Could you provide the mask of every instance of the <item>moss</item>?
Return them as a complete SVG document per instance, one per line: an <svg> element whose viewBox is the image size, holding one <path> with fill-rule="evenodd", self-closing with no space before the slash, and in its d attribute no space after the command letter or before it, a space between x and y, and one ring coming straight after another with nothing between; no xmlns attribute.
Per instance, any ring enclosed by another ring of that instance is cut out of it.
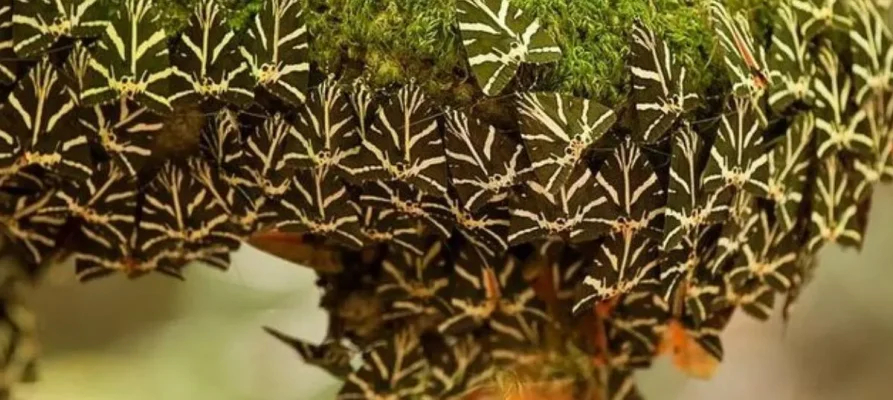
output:
<svg viewBox="0 0 893 400"><path fill-rule="evenodd" d="M633 23L638 19L666 40L671 50L687 68L696 90L704 88L711 80L711 70L705 67L712 45L707 3L692 4L679 0L592 0L586 1L564 0L518 0L517 4L539 16L545 21L565 52L565 56L557 65L555 75L559 89L612 104L622 99L623 89L627 76L625 68L629 52L629 37Z"/></svg>
<svg viewBox="0 0 893 400"><path fill-rule="evenodd" d="M628 40L633 22L639 19L665 39L678 60L686 66L693 90L708 93L724 82L709 19L709 2L704 0L512 0L515 5L540 18L564 50L564 57L556 65L538 70L537 89L565 91L614 105L625 98L628 76L625 67L629 52ZM362 75L375 86L384 86L415 78L434 96L461 102L471 98L467 83L468 74L455 22L455 0L308 0L307 22L312 36L312 60L320 69L350 76ZM755 23L755 34L766 35L770 26L769 12L779 0L727 0L730 10L745 10ZM259 8L263 0L221 0L232 26L240 27ZM188 18L190 6L196 0L158 0L164 9L164 25L171 30L183 25Z"/></svg>
<svg viewBox="0 0 893 400"><path fill-rule="evenodd" d="M160 22L163 28L169 33L178 31L186 25L192 14L195 5L200 0L155 0L156 5L161 12L159 15ZM225 17L230 25L237 28L243 27L249 18L259 10L264 0L217 0L218 3L225 12ZM109 0L114 4L122 4L124 0Z"/></svg>
<svg viewBox="0 0 893 400"><path fill-rule="evenodd" d="M169 35L185 26L192 12L192 8L196 1L188 0L155 0L157 9L160 10L159 17L161 25ZM123 0L112 0L116 2L123 2Z"/></svg>
<svg viewBox="0 0 893 400"><path fill-rule="evenodd" d="M243 28L251 17L260 10L264 0L218 0L222 5L223 10L226 12L225 17L231 27L238 29Z"/></svg>
<svg viewBox="0 0 893 400"><path fill-rule="evenodd" d="M455 70L461 63L458 38L454 29L454 0L311 0L311 13L308 22L310 31L314 39L312 58L323 69L351 74L362 74L373 84L380 86L407 81L407 77L413 77L433 93L446 90L456 82Z"/></svg>
<svg viewBox="0 0 893 400"><path fill-rule="evenodd" d="M753 35L764 44L769 43L772 26L774 11L781 5L781 0L727 0L727 7L730 12L742 12L751 23Z"/></svg>
<svg viewBox="0 0 893 400"><path fill-rule="evenodd" d="M711 70L704 67L712 46L706 5L693 6L678 0L643 1L639 0L515 0L517 6L541 18L564 50L565 56L552 70L546 72L538 86L577 94L613 104L622 99L629 32L634 20L638 17L666 38L677 57L688 67L697 89L705 88L712 80ZM314 58L321 66L340 71L346 65L359 65L372 83L383 84L403 81L409 75L423 82L431 93L455 88L455 80L465 78L461 49L455 25L455 2L451 0L312 0L311 31L315 37Z"/></svg>

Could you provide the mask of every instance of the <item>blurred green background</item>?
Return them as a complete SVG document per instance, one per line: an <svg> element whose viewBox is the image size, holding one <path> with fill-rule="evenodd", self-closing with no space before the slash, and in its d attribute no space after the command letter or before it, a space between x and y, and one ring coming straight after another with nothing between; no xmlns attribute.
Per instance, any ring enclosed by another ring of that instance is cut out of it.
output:
<svg viewBox="0 0 893 400"><path fill-rule="evenodd" d="M43 345L39 383L23 388L21 400L318 400L332 399L338 384L324 373L301 364L296 355L262 332L262 325L270 325L309 340L321 340L325 333L326 314L317 307L318 294L311 271L271 257L247 247L235 256L232 269L226 274L203 266L190 267L185 283L157 275L133 281L117 277L83 285L75 282L71 266L60 266L34 299L40 322L40 334ZM843 251L831 245L821 252L817 278L808 288L792 318L786 325L778 315L769 323L759 323L739 313L725 333L726 358L712 381L691 380L674 371L668 360L661 360L652 371L640 374L641 384L649 399L834 400L841 399L880 400L893 398L893 209L893 187L882 187L875 195L870 226L863 252Z"/></svg>

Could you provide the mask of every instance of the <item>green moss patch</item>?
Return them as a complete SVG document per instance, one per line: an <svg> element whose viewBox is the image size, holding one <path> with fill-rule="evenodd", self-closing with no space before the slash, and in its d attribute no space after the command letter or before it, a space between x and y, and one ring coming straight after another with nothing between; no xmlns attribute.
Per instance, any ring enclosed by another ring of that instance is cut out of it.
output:
<svg viewBox="0 0 893 400"><path fill-rule="evenodd" d="M563 91L614 105L625 98L628 76L625 67L629 51L628 40L634 20L639 19L666 40L679 62L686 66L693 91L706 92L719 81L721 69L709 20L709 3L702 0L513 0L516 6L539 17L559 43L565 54L561 61L545 69L537 83L538 88ZM313 38L312 60L323 70L351 76L362 76L375 86L385 86L415 78L430 93L440 97L469 98L472 94L455 19L455 0L308 0L308 25ZM731 10L746 9L757 25L755 32L764 32L769 25L767 11L776 0L729 0ZM158 0L164 11L164 24L169 29L176 29L187 21L193 0ZM264 0L221 0L228 13L233 26L242 27Z"/></svg>
<svg viewBox="0 0 893 400"><path fill-rule="evenodd" d="M713 69L705 67L713 49L707 3L693 5L677 0L516 0L515 5L541 18L564 50L565 56L551 71L547 71L540 85L610 103L622 100L627 76L625 69L629 35L633 22L638 18L666 39L679 60L687 67L696 91L705 88L713 79ZM364 63L364 71L373 83L384 84L405 80L407 76L417 77L433 91L454 87L454 79L465 77L463 54L454 21L455 2L451 0L316 0L311 28L315 39L315 62L339 70L345 61Z"/></svg>

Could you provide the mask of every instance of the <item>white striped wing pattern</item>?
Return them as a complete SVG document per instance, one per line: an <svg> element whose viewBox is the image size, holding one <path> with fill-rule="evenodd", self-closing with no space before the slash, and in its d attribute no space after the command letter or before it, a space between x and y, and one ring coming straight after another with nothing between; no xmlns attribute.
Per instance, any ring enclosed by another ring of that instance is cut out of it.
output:
<svg viewBox="0 0 893 400"><path fill-rule="evenodd" d="M852 0L847 3L853 21L853 25L849 32L850 41L853 54L852 71L856 103L861 105L873 94L880 94L893 90L893 35L888 27L886 18L879 11L875 2L870 0Z"/></svg>
<svg viewBox="0 0 893 400"><path fill-rule="evenodd" d="M251 192L242 186L242 182L226 171L204 160L197 158L189 159L189 168L192 176L208 191L208 195L212 197L218 204L229 218L231 232L240 237L246 237L268 227L277 221L280 215L280 209L273 206L274 202L257 192Z"/></svg>
<svg viewBox="0 0 893 400"><path fill-rule="evenodd" d="M215 102L216 108L225 103L244 105L250 102L254 96L250 73L247 63L239 57L237 34L227 26L217 0L202 0L197 2L188 25L174 47L171 56L172 72L170 101L174 107Z"/></svg>
<svg viewBox="0 0 893 400"><path fill-rule="evenodd" d="M79 38L87 38L100 36L106 28L108 21L99 0L15 0L14 32L15 52L19 57L28 58L39 56L48 50L62 38L68 37Z"/></svg>
<svg viewBox="0 0 893 400"><path fill-rule="evenodd" d="M191 160L192 174L218 199L237 226L237 232L243 235L251 234L268 227L276 221L280 212L274 205L275 201L267 198L262 186L258 185L259 176L251 174L254 169L244 167L249 160L251 150L245 148L245 142L242 137L242 125L236 112L224 108L209 118L203 129L200 144L201 150L206 160Z"/></svg>
<svg viewBox="0 0 893 400"><path fill-rule="evenodd" d="M863 129L862 123L866 117L865 111L854 107L851 102L851 98L855 93L855 88L849 74L844 71L838 56L830 49L830 43L825 42L819 52L818 58L819 64L819 76L815 83L815 88L817 96L816 121L816 132L818 140L817 152L818 158L824 158L842 151L862 156L871 154L873 145L871 138Z"/></svg>
<svg viewBox="0 0 893 400"><path fill-rule="evenodd" d="M113 247L106 247L94 241L89 241L80 247L75 255L75 265L78 278L83 282L90 281L116 273L122 273L131 278L142 276L153 272L157 272L177 278L181 278L177 264L171 259L175 255L171 252L162 252L151 254L145 253L140 249L141 241L139 230L134 226L127 242L119 243L113 243Z"/></svg>
<svg viewBox="0 0 893 400"><path fill-rule="evenodd" d="M139 191L137 180L125 170L111 163L106 163L96 170L89 180L78 182L71 182L58 192L50 208L51 212L56 213L67 211L74 218L80 222L74 238L76 244L75 263L77 276L82 281L89 281L117 272L123 272L130 276L137 276L156 270L175 275L173 270L168 268L170 254L164 253L148 254L140 250L140 239L138 229L138 207L142 197Z"/></svg>
<svg viewBox="0 0 893 400"><path fill-rule="evenodd" d="M435 235L444 238L449 238L452 234L455 221L450 208L443 197L428 195L408 184L397 181L387 182L379 181L364 183L360 197L360 205L376 208L382 212L394 212L399 215L394 218L407 219L414 224L421 224L421 228L426 236Z"/></svg>
<svg viewBox="0 0 893 400"><path fill-rule="evenodd" d="M373 347L368 353L364 354L362 366L348 376L345 384L337 395L336 400L359 400L385 398L392 398L403 399L417 397L425 392L425 377L427 373L428 366L418 333L412 328L401 328L380 346Z"/></svg>
<svg viewBox="0 0 893 400"><path fill-rule="evenodd" d="M496 257L505 253L508 249L508 235L510 227L510 210L508 206L508 199L497 202L491 202L472 212L460 206L457 200L453 198L446 198L452 216L455 221L454 227L466 240L470 245L475 246L477 250L489 257Z"/></svg>
<svg viewBox="0 0 893 400"><path fill-rule="evenodd" d="M82 179L90 175L93 166L89 151L87 139L74 125L76 106L74 100L70 97L60 76L47 58L43 58L16 87L0 110L0 136L6 148L4 156L7 167L0 169L0 180L5 180L16 175L31 166L38 166L47 171L78 179Z"/></svg>
<svg viewBox="0 0 893 400"><path fill-rule="evenodd" d="M285 231L330 238L346 247L359 248L364 245L360 229L360 216L355 208L351 206L351 194L347 187L331 170L321 169L302 169L297 171L288 190L279 200L279 204L282 208L282 218L277 224L278 228Z"/></svg>
<svg viewBox="0 0 893 400"><path fill-rule="evenodd" d="M200 142L201 153L216 167L223 170L232 172L237 170L246 153L242 136L242 127L237 112L224 108L210 116L202 130Z"/></svg>
<svg viewBox="0 0 893 400"><path fill-rule="evenodd" d="M725 327L729 322L731 315L730 309L722 309L714 313L707 319L695 324L684 318L682 322L685 333L692 343L697 345L716 361L722 361L724 354L724 349L722 344L721 335Z"/></svg>
<svg viewBox="0 0 893 400"><path fill-rule="evenodd" d="M306 101L298 110L298 115L292 132L296 146L294 153L296 160L295 165L299 168L331 168L340 169L345 159L356 156L361 148L361 138L357 118L347 95L336 81L328 79L311 91Z"/></svg>
<svg viewBox="0 0 893 400"><path fill-rule="evenodd" d="M791 287L798 254L797 244L794 240L795 235L787 231L776 221L772 221L766 212L762 212L757 216L758 221L748 241L741 246L740 252L729 273L729 282L738 289L750 289L751 287L768 288L774 291L784 293Z"/></svg>
<svg viewBox="0 0 893 400"><path fill-rule="evenodd" d="M686 86L686 70L684 66L677 65L668 45L650 30L638 22L633 25L630 70L632 77L632 90L631 97L634 104L635 121L634 134L637 139L643 142L652 143L663 137L683 113L691 111L699 100L699 96Z"/></svg>
<svg viewBox="0 0 893 400"><path fill-rule="evenodd" d="M616 121L616 115L612 110L591 100L569 96L558 93L527 93L518 94L518 111L520 116L521 136L531 162L531 166L540 184L553 194L564 184L572 170L583 161L586 154L602 136L606 134Z"/></svg>
<svg viewBox="0 0 893 400"><path fill-rule="evenodd" d="M496 259L488 259L471 247L466 246L460 249L454 262L455 278L451 280L446 296L449 302L444 312L447 318L438 325L438 333L449 335L460 335L470 333L488 322L497 309L501 295L501 285L495 267ZM513 268L515 264L510 264L509 268Z"/></svg>
<svg viewBox="0 0 893 400"><path fill-rule="evenodd" d="M452 399L465 397L488 383L492 378L494 370L493 366L488 364L488 356L485 348L472 334L451 338L445 338L442 345L435 347L434 355L428 358L430 366L429 391L439 398Z"/></svg>
<svg viewBox="0 0 893 400"><path fill-rule="evenodd" d="M723 294L717 302L723 306L739 308L742 311L752 317L762 321L767 320L771 315L775 304L776 292L770 287L758 281L747 281L736 284L732 282L730 275L723 275Z"/></svg>
<svg viewBox="0 0 893 400"><path fill-rule="evenodd" d="M253 20L247 33L248 38L239 50L248 65L256 87L273 95L293 106L298 106L305 100L310 70L308 34L305 20L303 3L299 0L270 0L264 2L260 11Z"/></svg>
<svg viewBox="0 0 893 400"><path fill-rule="evenodd" d="M90 51L90 45L86 44L82 41L78 41L73 44L64 63L61 67L59 72L62 77L70 95L80 107L81 103L81 98L85 85L86 76L90 68L90 62L92 57Z"/></svg>
<svg viewBox="0 0 893 400"><path fill-rule="evenodd" d="M767 187L768 198L775 202L775 216L786 230L793 230L801 214L801 206L807 189L806 182L809 169L814 159L814 143L815 118L812 113L807 112L796 116L792 124L781 138L779 143L771 151L768 158L769 170L769 179Z"/></svg>
<svg viewBox="0 0 893 400"><path fill-rule="evenodd" d="M78 122L82 128L86 130L88 137L110 158L113 163L133 176L137 175L143 168L152 154L151 147L158 132L162 130L164 126L162 118L147 108L125 99L120 99L111 104L99 105L83 108L78 114Z"/></svg>
<svg viewBox="0 0 893 400"><path fill-rule="evenodd" d="M861 200L871 196L874 185L880 182L888 182L893 180L893 103L889 94L876 94L867 100L863 108L866 114L864 122L865 128L870 134L874 146L874 152L870 157L855 159L853 166L855 170L862 179L858 185L856 192L857 198Z"/></svg>
<svg viewBox="0 0 893 400"><path fill-rule="evenodd" d="M857 200L855 192L857 182L853 179L855 175L848 171L846 165L833 156L821 162L812 197L812 210L809 229L809 239L807 245L810 251L815 252L825 243L837 243L843 246L857 248L861 247L864 227L860 222L860 204Z"/></svg>
<svg viewBox="0 0 893 400"><path fill-rule="evenodd" d="M683 302L684 306L684 319L689 320L691 325L698 328L699 330L709 326L713 315L722 309L721 300L723 293L723 283L717 280L709 269L701 268L693 273L689 278L685 286Z"/></svg>
<svg viewBox="0 0 893 400"><path fill-rule="evenodd" d="M445 320L438 327L439 332L450 335L464 334L482 326L489 326L497 336L506 341L500 347L522 344L536 334L536 329L543 326L538 323L550 320L544 309L545 304L537 297L533 288L525 281L521 262L514 255L506 254L491 258L478 251L475 247L466 246L460 249L455 264L457 278L452 280L448 295L451 307Z"/></svg>
<svg viewBox="0 0 893 400"><path fill-rule="evenodd" d="M733 98L729 110L722 115L703 178L703 191L714 192L727 189L742 190L757 196L766 196L769 171L768 159L763 146L763 129L758 121L756 113L748 100L740 98Z"/></svg>
<svg viewBox="0 0 893 400"><path fill-rule="evenodd" d="M360 232L366 245L389 244L399 249L419 256L423 254L426 242L424 225L418 221L408 218L397 210L392 208L383 208L371 206L364 206L356 205L361 216Z"/></svg>
<svg viewBox="0 0 893 400"><path fill-rule="evenodd" d="M229 252L239 248L239 238L234 232L229 216L208 189L195 179L185 165L167 162L146 188L139 228L141 238L140 249L147 254L170 253L180 262L200 260L221 268L229 267Z"/></svg>
<svg viewBox="0 0 893 400"><path fill-rule="evenodd" d="M594 239L606 232L605 225L597 213L598 209L608 206L608 198L599 188L594 175L586 164L581 164L576 167L567 181L560 188L557 193L553 193L535 181L530 180L518 188L513 201L510 205L511 212L510 229L508 237L509 244L513 246L542 239L560 238L574 242L582 242Z"/></svg>
<svg viewBox="0 0 893 400"><path fill-rule="evenodd" d="M387 319L401 319L409 317L429 315L437 312L436 304L446 301L443 296L450 282L444 251L444 245L440 242L434 242L420 255L400 249L391 252L392 256L382 262L383 277L377 285L375 290L377 295L391 304L390 309L383 315Z"/></svg>
<svg viewBox="0 0 893 400"><path fill-rule="evenodd" d="M584 296L573 305L573 313L578 314L583 311L592 308L595 303L628 293L645 278L652 274L658 273L659 263L658 244L641 232L626 230L613 232L602 241L596 250L594 262L589 268L582 282Z"/></svg>
<svg viewBox="0 0 893 400"><path fill-rule="evenodd" d="M742 247L748 244L751 238L755 234L759 220L759 213L749 212L740 220L731 220L722 226L722 231L717 243L717 249L711 261L710 269L716 276L720 276L723 272L727 272L731 263L741 251Z"/></svg>
<svg viewBox="0 0 893 400"><path fill-rule="evenodd" d="M671 155L664 224L661 248L666 251L674 249L685 242L694 240L703 225L721 223L728 210L728 200L723 197L727 192L709 192L702 190L703 158L706 148L701 138L689 124L683 124L672 136L673 145Z"/></svg>
<svg viewBox="0 0 893 400"><path fill-rule="evenodd" d="M615 150L600 168L595 178L600 192L607 200L607 206L595 208L596 219L604 226L601 231L622 231L643 232L652 230L652 225L664 212L665 195L656 175L640 146L627 137Z"/></svg>
<svg viewBox="0 0 893 400"><path fill-rule="evenodd" d="M443 137L438 125L438 112L433 103L424 94L418 84L410 83L389 98L378 110L377 117L362 142L363 150L356 156L346 161L346 171L357 180L394 180L408 183L431 195L445 195L447 191L447 165Z"/></svg>
<svg viewBox="0 0 893 400"><path fill-rule="evenodd" d="M381 102L377 92L370 88L366 82L361 78L357 78L352 82L351 87L347 94L350 103L355 113L359 132L361 138L365 138L374 119L378 114Z"/></svg>
<svg viewBox="0 0 893 400"><path fill-rule="evenodd" d="M806 40L800 30L802 25L790 1L784 1L780 4L774 20L773 31L768 56L769 77L772 83L768 93L768 102L771 109L777 114L783 114L793 105L812 105L815 95L812 82L816 72L815 64L810 47L810 42Z"/></svg>
<svg viewBox="0 0 893 400"><path fill-rule="evenodd" d="M521 175L529 164L524 146L516 141L505 132L501 132L492 126L459 110L448 111L445 120L445 148L449 169L451 185L455 188L462 206L469 211L475 211L489 203L505 199L511 188L519 184Z"/></svg>
<svg viewBox="0 0 893 400"><path fill-rule="evenodd" d="M666 306L659 296L660 283L653 274L639 282L634 289L618 298L617 302L613 306L609 315L604 321L610 360L611 364L617 367L624 367L635 368L649 365L664 338L664 332L670 315Z"/></svg>
<svg viewBox="0 0 893 400"><path fill-rule="evenodd" d="M0 83L5 84L9 84L15 82L18 72L18 64L15 60L13 29L13 0L0 0Z"/></svg>
<svg viewBox="0 0 893 400"><path fill-rule="evenodd" d="M82 181L70 181L60 190L55 193L55 198L47 207L47 212L60 215L68 215L79 222L77 240L94 242L110 250L120 243L127 243L136 223L135 217L137 209L138 187L136 180L124 170L111 163L105 163L100 165L90 178Z"/></svg>
<svg viewBox="0 0 893 400"><path fill-rule="evenodd" d="M698 228L683 239L677 247L670 249L664 249L660 261L660 277L662 300L674 314L678 314L681 310L686 308L685 299L690 294L700 292L696 285L704 280L700 276L712 274L709 268L708 262L715 252L717 245L717 235L722 229L722 225L709 225ZM703 304L697 307L704 309Z"/></svg>
<svg viewBox="0 0 893 400"><path fill-rule="evenodd" d="M521 63L529 63L538 64L556 62L561 57L562 51L539 20L512 5L510 0L457 0L457 15L462 41L468 56L468 62L475 77L484 93L489 96L499 95L513 78Z"/></svg>
<svg viewBox="0 0 893 400"><path fill-rule="evenodd" d="M246 155L245 160L240 166L239 176L246 176L247 182L266 196L275 198L281 196L287 191L296 167L296 157L293 151L295 147L294 140L294 128L283 114L277 113L266 118L251 130L245 140Z"/></svg>
<svg viewBox="0 0 893 400"><path fill-rule="evenodd" d="M801 33L805 40L810 40L821 34L827 33L833 30L844 30L850 27L853 22L846 12L845 1L841 0L793 0L792 4L800 24L799 32Z"/></svg>
<svg viewBox="0 0 893 400"><path fill-rule="evenodd" d="M756 100L762 97L770 85L768 68L765 55L765 49L755 39L751 31L750 24L745 15L739 12L732 16L721 2L714 0L710 2L711 16L715 31L723 50L723 62L732 80L733 90L737 95Z"/></svg>
<svg viewBox="0 0 893 400"><path fill-rule="evenodd" d="M126 0L123 7L117 9L101 38L91 49L91 58L81 94L81 103L87 106L111 103L121 99L129 99L158 113L167 113L172 109L169 100L169 78L173 70L170 65L166 33L160 26L158 20L160 10L156 8L152 0Z"/></svg>

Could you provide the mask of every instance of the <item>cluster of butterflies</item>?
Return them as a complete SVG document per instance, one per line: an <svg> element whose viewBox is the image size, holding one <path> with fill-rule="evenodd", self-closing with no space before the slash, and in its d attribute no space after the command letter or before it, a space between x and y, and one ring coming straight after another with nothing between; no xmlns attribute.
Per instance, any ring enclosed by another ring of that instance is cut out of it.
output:
<svg viewBox="0 0 893 400"><path fill-rule="evenodd" d="M861 246L873 184L893 178L893 37L872 0L785 0L777 10L771 32L754 36L744 15L730 15L719 1L710 5L710 16L733 91L717 101L692 92L684 69L658 34L636 21L629 41L630 101L615 108L563 93L523 91L516 75L523 65L544 69L562 57L561 48L540 21L504 0L457 0L456 19L469 68L485 99L501 104L513 121L493 121L474 107L445 107L431 100L417 83L379 89L317 73L309 62L310 38L300 0L267 0L244 34L229 29L215 0L199 0L187 28L171 37L158 27L159 11L150 0L126 0L109 16L92 0L0 0L0 82L7 88L0 110L0 228L33 266L48 262L59 247L73 249L78 274L85 280L120 271L132 276L156 271L178 276L186 263L199 260L225 269L239 243L265 234L295 240L311 249L307 264L335 264L331 269L319 268L325 306L333 311L329 341L312 345L269 330L298 349L304 358L347 380L339 399L470 398L495 389L505 368L546 383L591 379L585 397L638 399L632 375L664 350L679 354L678 364L695 375L707 375L722 355L719 334L735 309L766 319L780 296L788 309L813 271L813 255L826 243ZM188 108L205 120L195 154L181 159L157 159L152 152L174 116ZM693 366L691 351L705 361Z"/></svg>

